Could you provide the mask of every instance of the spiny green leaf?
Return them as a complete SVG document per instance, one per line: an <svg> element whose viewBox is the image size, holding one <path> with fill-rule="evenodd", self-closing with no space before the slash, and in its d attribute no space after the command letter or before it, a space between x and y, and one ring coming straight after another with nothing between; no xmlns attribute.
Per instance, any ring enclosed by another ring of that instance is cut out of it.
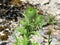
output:
<svg viewBox="0 0 60 45"><path fill-rule="evenodd" d="M25 28L21 27L22 28L18 27L14 30L20 31L19 32L23 35L27 33L27 32Z"/></svg>
<svg viewBox="0 0 60 45"><path fill-rule="evenodd" d="M24 26L29 25L29 20L25 18L26 19L20 20L20 24L22 24Z"/></svg>
<svg viewBox="0 0 60 45"><path fill-rule="evenodd" d="M36 19L35 24L39 25L41 28L42 26L47 24L47 22L44 17L45 16L39 15L41 16L37 16Z"/></svg>
<svg viewBox="0 0 60 45"><path fill-rule="evenodd" d="M25 11L25 13L23 13L27 16L26 17L31 19L32 18L36 16L36 9L32 7L28 7Z"/></svg>

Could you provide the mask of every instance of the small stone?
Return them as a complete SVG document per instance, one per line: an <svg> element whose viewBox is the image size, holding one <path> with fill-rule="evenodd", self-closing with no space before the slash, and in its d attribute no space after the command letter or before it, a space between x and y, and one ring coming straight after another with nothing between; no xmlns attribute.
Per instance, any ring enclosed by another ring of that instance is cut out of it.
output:
<svg viewBox="0 0 60 45"><path fill-rule="evenodd" d="M39 1L41 5L43 5L49 3L49 0L42 0L44 1L40 0Z"/></svg>
<svg viewBox="0 0 60 45"><path fill-rule="evenodd" d="M56 25L54 25L54 29L56 30L60 30L60 26Z"/></svg>
<svg viewBox="0 0 60 45"><path fill-rule="evenodd" d="M59 15L55 17L56 20L60 20L60 15Z"/></svg>
<svg viewBox="0 0 60 45"><path fill-rule="evenodd" d="M0 23L4 20L0 19Z"/></svg>
<svg viewBox="0 0 60 45"><path fill-rule="evenodd" d="M6 34L2 35L0 35L0 39L3 40L7 40L8 39L8 35Z"/></svg>
<svg viewBox="0 0 60 45"><path fill-rule="evenodd" d="M8 43L4 42L2 43L0 44L2 45L6 45Z"/></svg>
<svg viewBox="0 0 60 45"><path fill-rule="evenodd" d="M5 27L0 26L0 31L2 31L6 28Z"/></svg>

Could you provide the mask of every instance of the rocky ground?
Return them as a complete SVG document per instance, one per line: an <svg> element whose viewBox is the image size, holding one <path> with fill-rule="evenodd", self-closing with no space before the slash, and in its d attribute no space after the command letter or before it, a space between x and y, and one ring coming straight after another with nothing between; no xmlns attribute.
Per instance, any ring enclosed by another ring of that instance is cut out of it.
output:
<svg viewBox="0 0 60 45"><path fill-rule="evenodd" d="M15 40L13 36L15 33L17 37L19 36L19 32L13 30L13 28L15 28L16 26L18 26L18 22L21 17L23 17L23 16L21 16L27 6L33 5L35 8L37 8L38 11L43 12L39 14L42 14L43 13L45 15L45 14L50 14L56 17L55 18L57 22L56 22L56 25L53 25L53 26L52 25L48 25L49 26L43 27L43 29L42 30L37 31L38 32L38 35L34 35L34 36L33 35L31 40L33 40L33 41L38 41L39 42L39 44L42 44L42 45L47 45L47 38L48 38L48 34L45 34L48 33L50 28L52 28L52 34L51 34L51 39L53 40L51 41L51 45L60 45L60 0L21 0L22 2L21 5L20 5L17 3L17 4L15 4L15 5L19 6L21 9L18 8L17 7L15 8L15 7L13 7L14 6L14 3L12 3L12 5L9 6L7 6L8 8L5 7L5 4L3 4L4 7L1 7L2 4L0 4L0 9L1 9L0 11L0 14L3 14L3 16L0 16L0 45L13 45L14 42ZM10 14L10 15L14 15L14 16L10 16L11 18L8 17L8 16L5 16L5 15L9 15ZM15 15L15 12L19 14ZM5 18L5 17L8 17L8 18ZM3 10L3 11L1 11L1 10ZM6 10L6 12L4 10ZM9 13L7 13L8 11ZM15 18L17 16L17 18ZM9 21L8 19L10 19ZM15 12L12 11L15 11ZM1 12L4 12L4 13ZM29 2L29 4L28 3ZM11 7L11 9L10 8ZM8 4L9 5L9 4ZM13 8L12 7L13 7ZM2 9L1 9L2 8ZM9 9L9 10L8 9ZM16 10L15 9L16 9ZM6 14L5 13L6 13ZM5 14L5 15L4 15ZM19 16L20 16L20 17ZM18 21L17 20L18 20ZM17 21L17 22L16 21Z"/></svg>

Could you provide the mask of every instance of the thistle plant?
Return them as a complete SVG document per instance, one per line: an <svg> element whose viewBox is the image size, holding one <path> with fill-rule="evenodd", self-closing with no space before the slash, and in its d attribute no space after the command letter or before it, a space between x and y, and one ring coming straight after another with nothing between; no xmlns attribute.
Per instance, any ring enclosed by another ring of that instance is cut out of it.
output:
<svg viewBox="0 0 60 45"><path fill-rule="evenodd" d="M38 41L37 43L32 43L30 40L30 36L33 35L37 34L37 32L36 31L41 29L42 27L48 23L48 21L46 21L44 16L42 15L38 15L37 10L33 7L30 7L26 8L26 9L23 15L24 15L24 18L20 20L19 24L23 25L21 26L19 26L14 29L18 31L19 31L21 35L21 36L24 38L19 40L15 35L16 41L17 43L14 44L16 45L38 45ZM18 44L18 43L19 43L20 44Z"/></svg>

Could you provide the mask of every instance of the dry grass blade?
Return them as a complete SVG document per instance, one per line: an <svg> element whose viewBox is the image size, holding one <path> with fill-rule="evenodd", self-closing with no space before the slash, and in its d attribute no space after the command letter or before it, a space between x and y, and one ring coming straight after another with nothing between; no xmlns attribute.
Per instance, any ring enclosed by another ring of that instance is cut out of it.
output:
<svg viewBox="0 0 60 45"><path fill-rule="evenodd" d="M10 4L11 3L12 5L21 6L19 5L23 2L19 0L11 0Z"/></svg>

